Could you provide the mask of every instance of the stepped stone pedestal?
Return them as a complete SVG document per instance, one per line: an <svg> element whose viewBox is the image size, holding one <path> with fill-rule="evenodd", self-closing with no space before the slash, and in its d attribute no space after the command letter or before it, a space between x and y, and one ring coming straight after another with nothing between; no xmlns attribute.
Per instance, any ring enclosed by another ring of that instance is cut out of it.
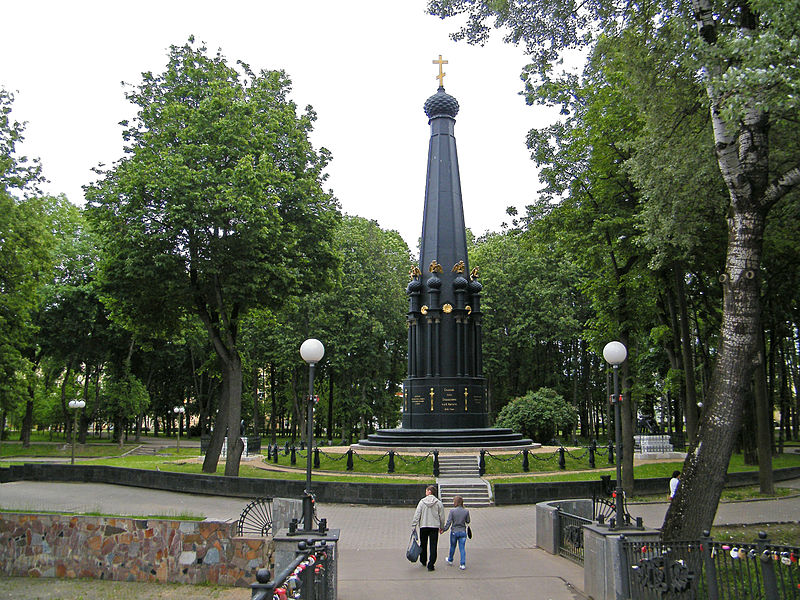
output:
<svg viewBox="0 0 800 600"><path fill-rule="evenodd" d="M418 448L423 449L446 448L495 448L516 449L529 448L534 446L533 442L510 429L502 428L443 429L382 429L360 441L356 446L367 447L400 448Z"/></svg>

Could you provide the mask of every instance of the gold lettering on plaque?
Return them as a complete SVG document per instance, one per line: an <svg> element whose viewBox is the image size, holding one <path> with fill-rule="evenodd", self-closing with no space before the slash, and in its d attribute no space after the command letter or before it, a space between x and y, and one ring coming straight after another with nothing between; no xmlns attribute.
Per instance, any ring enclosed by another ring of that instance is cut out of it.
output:
<svg viewBox="0 0 800 600"><path fill-rule="evenodd" d="M465 388L464 393L464 409L466 413L468 410L467 404L468 398L468 392L467 388Z"/></svg>
<svg viewBox="0 0 800 600"><path fill-rule="evenodd" d="M435 393L434 392L434 388L430 388L430 394L429 392L430 398L430 404L431 402L430 409L432 413L434 409L434 397Z"/></svg>

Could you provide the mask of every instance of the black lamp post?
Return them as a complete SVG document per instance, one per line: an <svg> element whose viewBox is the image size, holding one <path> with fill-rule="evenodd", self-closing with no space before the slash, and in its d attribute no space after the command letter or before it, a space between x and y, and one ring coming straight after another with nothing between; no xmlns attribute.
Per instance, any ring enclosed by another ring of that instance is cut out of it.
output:
<svg viewBox="0 0 800 600"><path fill-rule="evenodd" d="M316 364L324 357L324 346L319 340L311 338L304 341L300 348L301 357L309 366L309 391L307 401L307 457L305 494L303 498L303 513L304 531L313 531L313 498L311 490L311 483L313 436L314 387L314 376Z"/></svg>
<svg viewBox="0 0 800 600"><path fill-rule="evenodd" d="M179 420L179 426L177 439L176 444L176 450L179 455L180 449L180 440L182 428L182 419L185 412L185 406L177 406L173 408L173 410Z"/></svg>
<svg viewBox="0 0 800 600"><path fill-rule="evenodd" d="M616 469L615 508L616 516L616 526L621 528L624 518L623 495L621 480L622 443L621 420L621 412L618 373L619 365L623 363L627 356L627 349L623 343L616 341L607 343L603 350L603 357L613 368L613 394L612 399L615 409Z"/></svg>
<svg viewBox="0 0 800 600"><path fill-rule="evenodd" d="M74 419L72 437L72 443L71 464L74 465L75 459L75 453L76 435L77 425L78 411L83 408L84 408L86 404L84 400L71 400L68 404L69 408L74 409Z"/></svg>

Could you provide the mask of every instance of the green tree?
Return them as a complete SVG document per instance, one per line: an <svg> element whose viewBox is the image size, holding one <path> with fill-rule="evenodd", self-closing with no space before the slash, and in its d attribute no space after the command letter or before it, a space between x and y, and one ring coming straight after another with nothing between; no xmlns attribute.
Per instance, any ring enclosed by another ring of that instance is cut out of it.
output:
<svg viewBox="0 0 800 600"><path fill-rule="evenodd" d="M335 259L330 237L338 215L333 198L322 190L323 170L328 160L327 150L315 151L308 139L315 116L310 107L301 116L289 98L290 82L283 71L254 72L241 61L237 70L219 53L212 57L191 38L187 44L170 48L167 66L162 74L144 73L142 82L126 96L139 110L132 123L124 123L125 155L86 191L90 218L102 241L101 279L114 317L132 327L134 322L154 332L172 332L183 314L191 314L203 323L222 367L223 384L212 444L203 467L206 472L215 470L225 430L237 431L241 413L242 371L239 337L242 320L249 310L260 307L280 308L288 298L325 283L327 271ZM225 469L226 475L237 475L243 445L233 435Z"/></svg>
<svg viewBox="0 0 800 600"><path fill-rule="evenodd" d="M798 34L795 24L800 16L800 6L789 0L743 0L731 3L720 0L693 0L687 3L655 2L644 4L620 0L602 0L578 7L572 0L541 0L526 3L458 0L433 0L428 4L433 13L442 16L467 13L467 23L456 36L480 43L488 37L491 26L507 28L506 40L524 43L533 60L527 71L533 86L546 81L562 51L595 43L600 36L615 36L626 27L636 27L637 35L669 42L658 49L667 59L689 66L702 78L717 164L728 194L726 262L723 271L723 313L718 351L698 432L698 443L689 448L680 489L665 518L664 535L667 539L693 538L711 525L725 479L726 469L741 422L743 407L759 357L761 328L759 292L764 227L769 209L800 185L800 153L794 144L774 153L772 141L781 138L780 132L795 128L800 80L796 73Z"/></svg>
<svg viewBox="0 0 800 600"><path fill-rule="evenodd" d="M560 395L555 391L549 388L541 388L536 391L532 391L523 396L512 400L499 413L496 426L510 428L536 441L547 443L554 438L559 430L570 431L576 426L577 414L574 408Z"/></svg>
<svg viewBox="0 0 800 600"><path fill-rule="evenodd" d="M0 87L0 440L4 429L7 411L14 409L27 392L27 382L33 374L33 367L27 352L35 332L32 322L32 315L40 301L39 291L43 276L49 269L53 238L44 200L38 197L38 185L43 179L38 161L30 161L18 152L18 145L23 141L24 124L14 121L11 115L14 96Z"/></svg>

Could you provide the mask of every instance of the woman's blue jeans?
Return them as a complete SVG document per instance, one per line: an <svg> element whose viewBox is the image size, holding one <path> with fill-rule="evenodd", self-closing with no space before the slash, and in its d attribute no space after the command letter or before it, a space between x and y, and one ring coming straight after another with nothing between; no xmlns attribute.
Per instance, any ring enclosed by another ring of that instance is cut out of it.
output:
<svg viewBox="0 0 800 600"><path fill-rule="evenodd" d="M465 565L466 555L465 545L466 543L467 535L465 531L456 532L451 530L450 539L450 546L448 558L448 561L452 562L454 557L456 545L457 543L458 545L460 556L460 565Z"/></svg>

